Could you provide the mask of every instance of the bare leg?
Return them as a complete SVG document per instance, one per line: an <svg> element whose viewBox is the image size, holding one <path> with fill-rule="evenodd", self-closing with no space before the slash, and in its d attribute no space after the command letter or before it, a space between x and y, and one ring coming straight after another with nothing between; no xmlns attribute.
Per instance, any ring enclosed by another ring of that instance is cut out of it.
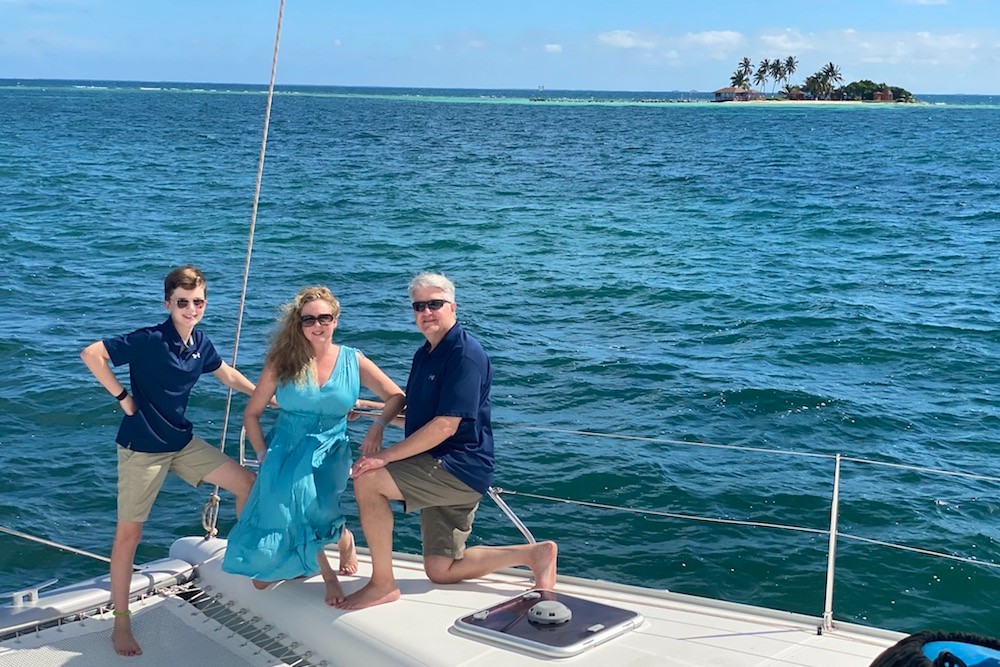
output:
<svg viewBox="0 0 1000 667"><path fill-rule="evenodd" d="M392 537L394 521L390 500L401 500L402 496L388 472L383 468L364 473L353 481L361 522L372 560L372 577L364 587L348 596L335 606L342 609L354 610L395 601L401 596L392 569Z"/></svg>
<svg viewBox="0 0 1000 667"><path fill-rule="evenodd" d="M426 556L424 560L426 573L430 579L436 583L447 584L480 577L503 568L519 566L525 566L531 569L535 578L535 587L541 589L551 589L555 587L556 581L558 548L555 542L546 541L541 543L506 546L482 546L472 547L466 550L462 559L456 560L442 556Z"/></svg>
<svg viewBox="0 0 1000 667"><path fill-rule="evenodd" d="M228 461L204 477L203 482L216 485L231 492L235 495L235 507L237 516L240 515L254 483L256 475L232 460Z"/></svg>
<svg viewBox="0 0 1000 667"><path fill-rule="evenodd" d="M339 573L350 575L355 574L358 570L358 562L357 555L353 533L344 525L338 545L339 553Z"/></svg>
<svg viewBox="0 0 1000 667"><path fill-rule="evenodd" d="M328 558L322 549L317 558L323 580L326 588L325 597L326 604L330 606L335 606L344 600L344 594L336 574L329 562Z"/></svg>
<svg viewBox="0 0 1000 667"><path fill-rule="evenodd" d="M118 521L116 533L111 555L110 574L113 607L116 614L124 614L115 616L112 637L113 648L119 656L137 656L143 653L133 635L131 627L131 620L127 613L135 552L141 538L143 524L140 522Z"/></svg>

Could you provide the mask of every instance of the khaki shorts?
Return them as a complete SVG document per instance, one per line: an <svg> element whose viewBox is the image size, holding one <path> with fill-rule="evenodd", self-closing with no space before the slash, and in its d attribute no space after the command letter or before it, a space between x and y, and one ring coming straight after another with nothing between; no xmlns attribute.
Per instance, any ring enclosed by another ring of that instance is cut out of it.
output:
<svg viewBox="0 0 1000 667"><path fill-rule="evenodd" d="M208 475L230 460L226 455L197 436L193 436L191 441L181 450L176 452L155 453L137 452L118 445L118 521L145 522L168 472L172 471L192 486L196 486Z"/></svg>
<svg viewBox="0 0 1000 667"><path fill-rule="evenodd" d="M405 512L421 511L421 527L424 556L445 556L456 560L462 558L466 544L482 494L473 489L443 468L439 460L428 454L422 454L387 464L386 468L404 498Z"/></svg>

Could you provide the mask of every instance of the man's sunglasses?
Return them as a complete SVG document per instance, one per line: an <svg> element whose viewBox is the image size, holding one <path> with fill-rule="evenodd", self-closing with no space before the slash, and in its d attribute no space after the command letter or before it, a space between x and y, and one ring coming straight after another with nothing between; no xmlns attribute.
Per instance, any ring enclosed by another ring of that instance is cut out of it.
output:
<svg viewBox="0 0 1000 667"><path fill-rule="evenodd" d="M184 298L179 298L175 300L176 306L180 309L186 309L193 303L194 306L199 309L205 307L206 303L205 299L198 298L191 300Z"/></svg>
<svg viewBox="0 0 1000 667"><path fill-rule="evenodd" d="M434 300L412 302L412 307L415 312L422 312L428 308L433 311L438 311L446 304L451 302L443 299L432 299Z"/></svg>
<svg viewBox="0 0 1000 667"><path fill-rule="evenodd" d="M332 323L335 319L332 314L322 314L317 316L309 315L304 315L299 318L301 326L310 327L314 325L318 322L322 325L327 325Z"/></svg>

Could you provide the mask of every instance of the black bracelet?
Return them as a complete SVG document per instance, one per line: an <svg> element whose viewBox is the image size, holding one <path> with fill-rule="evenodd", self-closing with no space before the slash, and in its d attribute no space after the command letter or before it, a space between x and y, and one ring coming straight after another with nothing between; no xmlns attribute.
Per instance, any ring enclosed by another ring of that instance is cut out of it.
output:
<svg viewBox="0 0 1000 667"><path fill-rule="evenodd" d="M116 396L115 397L116 401L120 402L125 399L128 395L128 393L127 389L123 388L122 392Z"/></svg>

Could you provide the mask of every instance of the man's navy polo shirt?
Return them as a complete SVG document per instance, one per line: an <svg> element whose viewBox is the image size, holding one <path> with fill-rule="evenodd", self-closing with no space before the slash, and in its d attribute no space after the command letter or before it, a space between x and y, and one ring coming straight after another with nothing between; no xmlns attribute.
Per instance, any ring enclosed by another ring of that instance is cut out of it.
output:
<svg viewBox="0 0 1000 667"><path fill-rule="evenodd" d="M124 416L116 440L119 445L136 451L157 453L179 451L191 441L193 428L185 415L191 389L203 373L213 372L222 366L222 360L207 335L197 329L193 330L191 345L185 347L170 318L159 325L140 329L128 334L103 340L113 365L129 364L130 390L138 410L133 416Z"/></svg>
<svg viewBox="0 0 1000 667"><path fill-rule="evenodd" d="M494 447L491 425L491 396L492 368L489 358L479 343L456 323L432 352L428 342L419 349L414 356L406 389L405 433L407 437L438 416L462 417L457 432L427 453L441 460L444 468L476 491L485 494L492 482L494 465Z"/></svg>

